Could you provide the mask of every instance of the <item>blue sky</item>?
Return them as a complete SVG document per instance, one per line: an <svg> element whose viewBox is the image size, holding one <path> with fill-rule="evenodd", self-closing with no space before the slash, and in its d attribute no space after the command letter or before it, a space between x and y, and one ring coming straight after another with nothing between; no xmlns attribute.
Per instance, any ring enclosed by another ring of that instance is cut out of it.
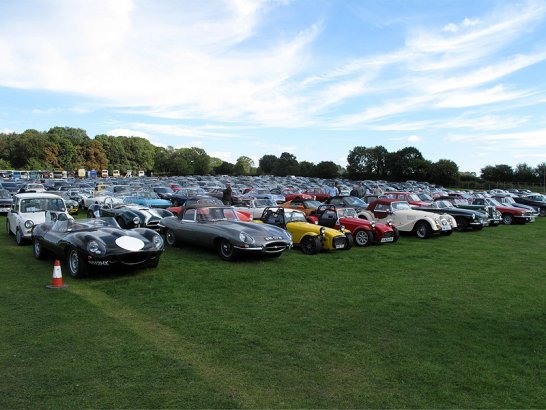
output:
<svg viewBox="0 0 546 410"><path fill-rule="evenodd" d="M429 160L452 159L462 171L478 171L486 165L526 163L534 167L546 159L546 1L462 0L271 0L177 1L161 0L0 0L0 132L21 132L30 128L45 130L57 125L84 128L90 137L100 134L146 136L154 145L204 148L209 154L234 163L241 154L257 160L265 154L293 153L299 161L332 161L344 165L352 147L382 145L392 152L413 145Z"/></svg>

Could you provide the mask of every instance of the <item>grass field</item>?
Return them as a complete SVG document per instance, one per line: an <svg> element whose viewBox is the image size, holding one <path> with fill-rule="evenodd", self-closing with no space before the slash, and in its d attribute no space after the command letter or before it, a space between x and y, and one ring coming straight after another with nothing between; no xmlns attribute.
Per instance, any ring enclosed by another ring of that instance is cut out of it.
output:
<svg viewBox="0 0 546 410"><path fill-rule="evenodd" d="M445 408L546 408L546 217L526 226L503 226L426 240L403 236L397 244L307 256L294 249L277 260L244 260L232 263L221 261L213 252L192 248L166 249L158 268L118 274L98 274L86 280L73 280L63 271L67 290L49 290L44 287L51 282L52 261L34 261L31 246L16 247L14 239L0 232L1 276L0 408Z"/></svg>

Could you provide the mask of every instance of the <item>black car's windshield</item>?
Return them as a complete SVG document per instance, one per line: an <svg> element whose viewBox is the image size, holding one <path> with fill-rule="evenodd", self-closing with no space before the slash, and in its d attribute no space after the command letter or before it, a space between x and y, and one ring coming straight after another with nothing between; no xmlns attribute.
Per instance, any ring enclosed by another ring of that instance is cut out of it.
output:
<svg viewBox="0 0 546 410"><path fill-rule="evenodd" d="M212 221L219 221L224 220L237 221L238 219L236 212L233 208L219 208L212 207L208 208L202 208L197 210L196 215L196 220L201 222Z"/></svg>

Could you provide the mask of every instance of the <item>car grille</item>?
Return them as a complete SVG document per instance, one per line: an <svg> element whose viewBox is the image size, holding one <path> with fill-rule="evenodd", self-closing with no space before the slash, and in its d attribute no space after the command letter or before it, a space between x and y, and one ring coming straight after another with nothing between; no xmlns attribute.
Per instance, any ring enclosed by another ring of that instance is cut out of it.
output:
<svg viewBox="0 0 546 410"><path fill-rule="evenodd" d="M265 245L264 250L265 253L276 253L281 252L287 249L287 244L284 242L273 242Z"/></svg>
<svg viewBox="0 0 546 410"><path fill-rule="evenodd" d="M127 265L134 265L139 264L145 262L149 259L150 255L146 252L132 252L121 256L120 260L122 264Z"/></svg>
<svg viewBox="0 0 546 410"><path fill-rule="evenodd" d="M333 243L335 248L337 248L339 246L345 246L347 240L345 236L338 236L334 238Z"/></svg>
<svg viewBox="0 0 546 410"><path fill-rule="evenodd" d="M388 231L383 233L383 237L386 238L394 237L394 231Z"/></svg>

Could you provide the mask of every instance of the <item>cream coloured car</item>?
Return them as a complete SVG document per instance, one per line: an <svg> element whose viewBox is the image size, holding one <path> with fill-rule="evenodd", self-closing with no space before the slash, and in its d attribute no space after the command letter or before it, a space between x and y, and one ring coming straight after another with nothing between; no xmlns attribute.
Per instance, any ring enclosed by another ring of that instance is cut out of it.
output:
<svg viewBox="0 0 546 410"><path fill-rule="evenodd" d="M455 219L451 216L447 214L433 214L429 212L416 210L411 207L408 202L387 198L372 201L367 208L359 212L359 217L372 221L386 223L390 221L394 224L399 231L413 233L419 238L424 239L430 238L435 233L446 235L451 234L457 225Z"/></svg>

